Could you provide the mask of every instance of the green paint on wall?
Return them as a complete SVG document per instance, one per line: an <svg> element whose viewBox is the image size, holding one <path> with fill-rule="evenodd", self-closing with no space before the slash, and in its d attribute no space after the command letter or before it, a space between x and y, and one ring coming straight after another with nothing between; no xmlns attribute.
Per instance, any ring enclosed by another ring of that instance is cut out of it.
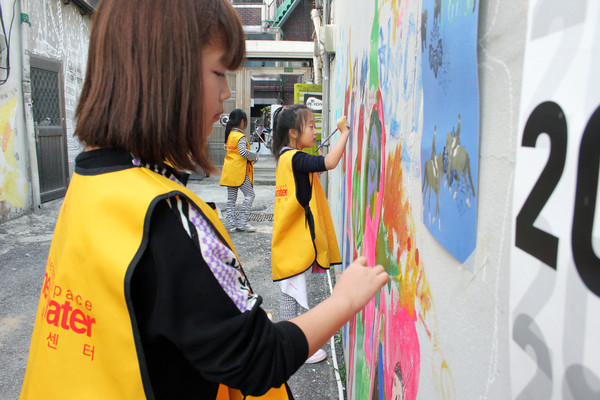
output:
<svg viewBox="0 0 600 400"><path fill-rule="evenodd" d="M352 221L354 237L354 244L356 249L361 249L363 236L365 212L363 211L364 207L364 203L362 200L361 191L357 190L352 190ZM363 172L357 168L357 164L355 167L352 179L352 188L361 188L360 176Z"/></svg>
<svg viewBox="0 0 600 400"><path fill-rule="evenodd" d="M397 285L397 280L400 274L399 266L396 258L388 246L387 237L393 233L389 232L382 222L379 226L376 247L376 256L377 264L381 264L389 275L394 278L388 284L388 286L393 285Z"/></svg>
<svg viewBox="0 0 600 400"><path fill-rule="evenodd" d="M356 329L355 333L356 337L355 348L355 355L354 378L353 383L354 389L353 391L355 399L368 399L369 397L370 376L369 369L367 365L364 352L365 334L365 327L363 319L360 313L356 317Z"/></svg>
<svg viewBox="0 0 600 400"><path fill-rule="evenodd" d="M369 83L370 88L374 88L378 86L379 83L378 78L378 61L379 39L379 12L378 1L376 0L374 5L375 9L371 34L369 64L370 64Z"/></svg>

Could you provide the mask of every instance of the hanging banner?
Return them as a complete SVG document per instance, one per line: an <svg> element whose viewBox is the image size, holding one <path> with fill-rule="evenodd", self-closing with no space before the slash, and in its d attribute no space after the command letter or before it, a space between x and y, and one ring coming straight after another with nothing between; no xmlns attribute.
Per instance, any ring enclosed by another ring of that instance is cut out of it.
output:
<svg viewBox="0 0 600 400"><path fill-rule="evenodd" d="M510 287L510 327L511 385L513 398L566 399L595 399L600 398L600 275L600 224L596 212L600 154L600 32L600 1L561 2L542 0L531 0L529 4L528 28L523 72L512 213L513 233L511 248Z"/></svg>

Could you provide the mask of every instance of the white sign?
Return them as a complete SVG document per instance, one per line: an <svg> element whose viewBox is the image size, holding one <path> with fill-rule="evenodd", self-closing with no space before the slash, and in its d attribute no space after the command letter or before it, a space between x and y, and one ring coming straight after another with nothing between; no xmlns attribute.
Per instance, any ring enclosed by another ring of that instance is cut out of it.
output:
<svg viewBox="0 0 600 400"><path fill-rule="evenodd" d="M598 177L600 154L600 2L532 0L529 4L528 30L524 64L518 139L516 151L515 183L513 205L513 230L510 273L510 325L511 385L513 398L558 399L600 399L600 224L598 214Z"/></svg>

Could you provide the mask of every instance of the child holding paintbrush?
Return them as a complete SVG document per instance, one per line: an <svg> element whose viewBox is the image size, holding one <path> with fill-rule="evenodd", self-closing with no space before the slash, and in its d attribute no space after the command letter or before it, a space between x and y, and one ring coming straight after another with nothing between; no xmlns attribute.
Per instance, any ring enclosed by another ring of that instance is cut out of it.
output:
<svg viewBox="0 0 600 400"><path fill-rule="evenodd" d="M287 320L295 318L298 312L298 304L308 310L305 272L312 268L312 272L321 272L333 265L341 263L341 258L326 198L317 174L335 168L342 157L350 131L344 116L338 120L337 127L341 134L339 140L326 156L314 156L300 150L314 146L316 139L315 116L303 103L278 109L274 117L274 138L272 151L278 162L276 173L276 187L272 247L272 279L279 282L281 290L280 307L280 319ZM326 352L319 348L305 363L314 363L322 361L326 358Z"/></svg>

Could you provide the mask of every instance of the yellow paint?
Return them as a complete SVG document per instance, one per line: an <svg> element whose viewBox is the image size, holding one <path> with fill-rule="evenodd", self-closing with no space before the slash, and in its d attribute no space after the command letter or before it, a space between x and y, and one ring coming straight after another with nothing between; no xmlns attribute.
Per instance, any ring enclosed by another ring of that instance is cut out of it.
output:
<svg viewBox="0 0 600 400"><path fill-rule="evenodd" d="M2 135L2 149L7 165L15 169L18 168L13 149L14 147L14 130L11 128L9 123L5 123ZM0 119L0 125L2 122Z"/></svg>
<svg viewBox="0 0 600 400"><path fill-rule="evenodd" d="M19 170L15 156L14 149L14 130L11 124L11 120L14 119L17 102L17 98L15 97L5 103L0 109L0 146L4 161L0 157L0 164L2 167L2 176L0 182L0 201L6 201L12 206L16 208L22 208L26 206L25 195L27 192L27 184L19 185L18 181L22 179ZM23 187L23 192L19 192L19 187Z"/></svg>
<svg viewBox="0 0 600 400"><path fill-rule="evenodd" d="M23 208L26 204L24 199L20 196L16 182L19 178L18 172L14 171L9 171L2 179L0 183L0 201L5 200L9 202L13 207L18 208Z"/></svg>

